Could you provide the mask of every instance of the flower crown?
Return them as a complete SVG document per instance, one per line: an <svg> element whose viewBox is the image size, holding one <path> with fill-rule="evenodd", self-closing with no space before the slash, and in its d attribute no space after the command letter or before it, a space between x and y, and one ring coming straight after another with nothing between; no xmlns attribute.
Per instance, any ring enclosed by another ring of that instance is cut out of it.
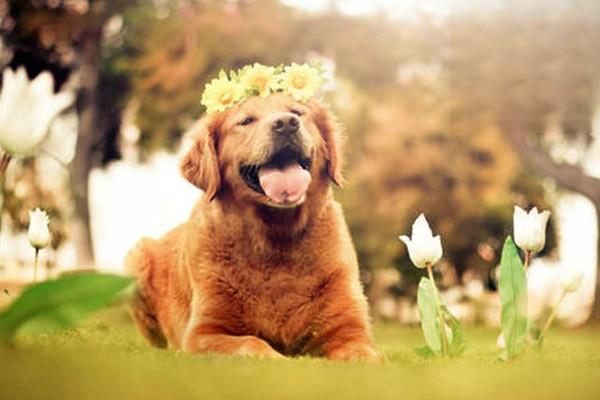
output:
<svg viewBox="0 0 600 400"><path fill-rule="evenodd" d="M293 63L287 66L282 65L275 67L256 63L248 65L236 71L232 70L228 74L221 69L218 77L206 84L200 103L205 106L208 113L223 111L243 101L252 96L266 97L275 92L282 92L289 95L299 101L305 101L314 96L323 82L324 71L322 65L312 64L299 64Z"/></svg>

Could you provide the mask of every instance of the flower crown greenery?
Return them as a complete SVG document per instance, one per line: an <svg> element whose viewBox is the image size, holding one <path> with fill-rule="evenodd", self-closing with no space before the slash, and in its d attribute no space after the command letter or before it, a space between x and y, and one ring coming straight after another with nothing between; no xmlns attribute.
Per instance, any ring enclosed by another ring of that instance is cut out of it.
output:
<svg viewBox="0 0 600 400"><path fill-rule="evenodd" d="M282 65L275 67L255 63L237 70L233 70L227 73L221 69L218 77L206 84L200 103L205 106L208 113L223 111L243 101L252 96L266 97L275 92L282 92L289 95L299 101L305 101L314 96L324 81L324 71L321 65L313 63L298 64L294 63L287 66Z"/></svg>

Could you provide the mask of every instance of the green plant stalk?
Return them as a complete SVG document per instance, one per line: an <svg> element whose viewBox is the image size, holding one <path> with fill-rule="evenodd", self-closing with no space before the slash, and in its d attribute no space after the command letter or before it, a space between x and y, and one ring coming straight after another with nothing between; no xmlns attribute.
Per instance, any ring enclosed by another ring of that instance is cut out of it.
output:
<svg viewBox="0 0 600 400"><path fill-rule="evenodd" d="M440 324L440 330L442 342L442 355L447 356L448 354L449 345L445 327L445 321L441 309L441 301L438 289L435 282L434 278L431 264L427 264L427 270L429 278L432 283L434 290L437 312Z"/></svg>
<svg viewBox="0 0 600 400"><path fill-rule="evenodd" d="M524 266L525 271L526 271L530 263L532 256L532 252L528 250L526 250L525 253L525 258L523 266Z"/></svg>
<svg viewBox="0 0 600 400"><path fill-rule="evenodd" d="M36 246L35 250L34 267L34 272L33 281L34 283L37 282L37 275L39 256L39 250Z"/></svg>
<svg viewBox="0 0 600 400"><path fill-rule="evenodd" d="M563 291L558 301L553 308L553 309L546 322L543 327L539 337L541 341L544 337L547 331L552 324L556 316L560 305L566 296L568 292L568 291L563 289Z"/></svg>

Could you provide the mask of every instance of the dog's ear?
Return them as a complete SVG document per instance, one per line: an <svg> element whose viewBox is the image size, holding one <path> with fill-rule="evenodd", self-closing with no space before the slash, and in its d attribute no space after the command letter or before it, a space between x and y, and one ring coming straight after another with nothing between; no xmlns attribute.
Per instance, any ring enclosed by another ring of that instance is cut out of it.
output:
<svg viewBox="0 0 600 400"><path fill-rule="evenodd" d="M221 177L217 153L217 125L216 121L205 117L193 126L186 134L193 142L192 146L184 155L180 163L180 169L184 177L192 184L204 191L209 200L213 200L220 188L221 182Z"/></svg>
<svg viewBox="0 0 600 400"><path fill-rule="evenodd" d="M323 138L325 147L324 152L327 164L327 172L331 180L337 185L341 187L344 182L342 171L343 158L342 151L344 139L342 126L329 109L329 108L321 104L317 104L315 108L315 122Z"/></svg>

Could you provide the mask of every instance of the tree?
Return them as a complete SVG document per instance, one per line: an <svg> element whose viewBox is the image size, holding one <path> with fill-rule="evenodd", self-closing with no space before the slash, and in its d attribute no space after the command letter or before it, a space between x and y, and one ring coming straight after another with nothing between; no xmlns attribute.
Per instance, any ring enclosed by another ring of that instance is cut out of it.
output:
<svg viewBox="0 0 600 400"><path fill-rule="evenodd" d="M462 101L463 110L470 113L492 115L506 138L525 166L540 175L554 179L562 188L582 194L592 201L600 219L600 179L586 173L581 165L565 163L554 159L549 152L547 136L549 121L553 121L566 140L578 140L591 141L591 123L600 81L600 53L596 50L600 39L600 2L577 1L550 8L535 2L526 2L527 7L520 8L516 5L497 14L456 16L449 21L449 47L445 61L451 89ZM600 260L599 256L594 315L600 319Z"/></svg>
<svg viewBox="0 0 600 400"><path fill-rule="evenodd" d="M89 225L89 215L87 191L89 174L92 168L108 160L115 152L120 113L116 109L123 92L122 82L117 82L102 70L102 51L105 44L104 35L105 23L129 7L134 7L137 2L122 0L85 0L57 2L11 0L7 15L11 22L2 25L9 28L2 33L13 52L12 66L24 65L33 76L46 68L54 75L58 88L73 73L78 74L80 84L77 95L77 110L79 121L76 155L70 166L72 192L75 208L75 221L72 236L77 245L77 263L80 268L90 267L94 264ZM110 102L101 102L107 97L101 94L110 90Z"/></svg>
<svg viewBox="0 0 600 400"><path fill-rule="evenodd" d="M307 53L316 52L336 60L339 88L329 97L348 130L348 185L340 194L345 206L362 265L367 268L398 266L408 260L403 246L394 239L407 228L419 211L429 211L444 235L448 265L457 269L459 277L468 268L478 269L483 275L496 260L483 260L477 253L477 246L503 234L510 224L512 209L511 195L516 191L539 192L539 183L530 181L521 188L513 188L519 170L491 119L483 116L472 122L468 114L456 115L452 94L441 81L431 86L398 84L396 77L400 64L416 59L438 61L444 30L424 18L421 24L406 26L379 17L347 17L334 12L322 14L304 14L273 1L250 3L240 2L234 7L217 2L174 2L159 15L147 8L149 14L131 13L126 16L128 31L124 46L118 49L113 63L133 78L128 96L140 105L136 121L141 129L141 145L148 151L177 143L186 127L203 113L199 101L204 84L222 69L236 68L252 62L274 64L305 61ZM491 242L496 250L502 243Z"/></svg>
<svg viewBox="0 0 600 400"><path fill-rule="evenodd" d="M457 114L451 97L439 82L432 86L409 84L367 101L361 116L369 120L364 137L363 151L348 166L349 185L340 193L346 208L349 221L361 259L371 268L395 266L401 267L406 283L416 284L420 275L410 264L406 255L406 248L396 239L399 234L409 232L412 223L421 212L425 212L436 232L442 235L445 265L456 272L456 278L461 281L465 270L473 270L483 278L487 277L488 271L498 263L502 244L499 239L507 234L507 229L511 225L513 199L517 193L525 193L544 204L539 183L526 180L519 188L515 183L521 179L521 169L494 123L488 118ZM548 247L553 247L553 238L549 236ZM482 246L488 249L487 254L481 251Z"/></svg>

